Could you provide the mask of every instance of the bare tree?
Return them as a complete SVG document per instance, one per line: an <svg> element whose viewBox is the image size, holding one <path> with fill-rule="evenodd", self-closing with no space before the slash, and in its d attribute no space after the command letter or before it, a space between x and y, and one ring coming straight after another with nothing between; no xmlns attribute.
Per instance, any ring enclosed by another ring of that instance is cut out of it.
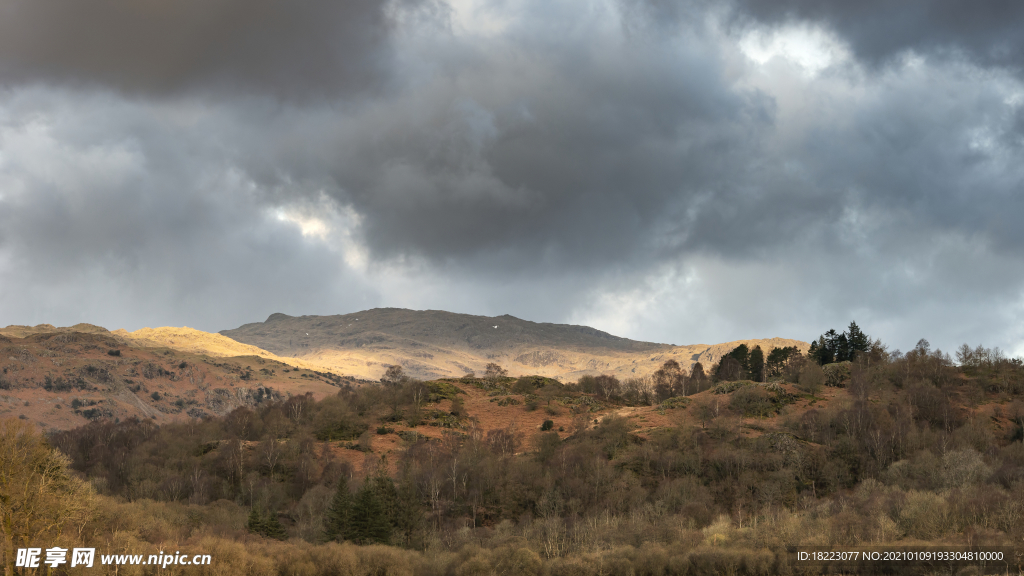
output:
<svg viewBox="0 0 1024 576"><path fill-rule="evenodd" d="M385 373L380 380L384 385L397 385L404 381L407 377L404 372L403 368L399 365L392 365L387 368Z"/></svg>
<svg viewBox="0 0 1024 576"><path fill-rule="evenodd" d="M509 372L496 363L488 363L485 368L485 378L495 380L506 377Z"/></svg>

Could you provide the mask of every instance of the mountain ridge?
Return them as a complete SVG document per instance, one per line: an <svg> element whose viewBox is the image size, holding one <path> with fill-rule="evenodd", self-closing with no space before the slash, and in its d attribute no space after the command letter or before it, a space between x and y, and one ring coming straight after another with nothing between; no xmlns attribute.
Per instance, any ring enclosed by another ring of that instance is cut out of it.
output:
<svg viewBox="0 0 1024 576"><path fill-rule="evenodd" d="M674 359L687 369L698 361L707 369L739 344L761 345L766 354L774 347L795 346L806 353L808 343L797 340L778 338L740 340L721 344L694 344L681 346L633 340L616 336L588 326L534 322L509 315L490 317L431 310L420 311L395 308L377 308L348 314L326 316L273 313L263 322L250 323L218 333L236 341L258 347L276 355L301 359L349 376L376 379L391 365L400 365L411 375L422 378L450 377L482 371L489 362L499 363L513 374L535 374L571 380L586 374L609 373L621 378L643 376L654 371L666 360Z"/></svg>

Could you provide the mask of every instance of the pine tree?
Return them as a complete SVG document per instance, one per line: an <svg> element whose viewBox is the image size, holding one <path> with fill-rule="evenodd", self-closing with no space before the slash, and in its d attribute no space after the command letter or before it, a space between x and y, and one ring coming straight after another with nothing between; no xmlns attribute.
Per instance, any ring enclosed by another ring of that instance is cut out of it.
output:
<svg viewBox="0 0 1024 576"><path fill-rule="evenodd" d="M867 352L870 348L871 343L869 337L859 329L861 328L852 320L847 330L847 335L849 354L849 359L853 360L857 352Z"/></svg>
<svg viewBox="0 0 1024 576"><path fill-rule="evenodd" d="M852 360L852 351L849 346L849 341L845 332L837 336L836 340L835 351L836 349L835 357L837 362L840 362Z"/></svg>
<svg viewBox="0 0 1024 576"><path fill-rule="evenodd" d="M265 530L262 535L279 540L287 540L287 533L282 525L281 525L276 512L272 512L267 515L265 523Z"/></svg>
<svg viewBox="0 0 1024 576"><path fill-rule="evenodd" d="M393 524L400 544L406 547L416 547L421 537L424 515L420 495L408 466L400 472L400 479L396 492L396 503Z"/></svg>
<svg viewBox="0 0 1024 576"><path fill-rule="evenodd" d="M250 512L247 523L247 529L253 533L262 535L265 530L265 523L262 515L257 508L253 507Z"/></svg>
<svg viewBox="0 0 1024 576"><path fill-rule="evenodd" d="M283 540L287 539L287 533L274 512L269 512L265 515L261 513L259 509L253 507L247 521L247 529L251 532L267 537Z"/></svg>
<svg viewBox="0 0 1024 576"><path fill-rule="evenodd" d="M378 463L377 468L372 478L372 488L377 498L381 505L382 515L389 527L393 527L398 498L395 484L388 474L388 463L386 455L383 455Z"/></svg>
<svg viewBox="0 0 1024 576"><path fill-rule="evenodd" d="M759 345L750 351L748 358L748 366L750 378L757 382L764 382L764 355L762 350Z"/></svg>
<svg viewBox="0 0 1024 576"><path fill-rule="evenodd" d="M823 335L825 345L821 355L822 365L836 362L839 342L838 344L839 334L833 329L831 329Z"/></svg>
<svg viewBox="0 0 1024 576"><path fill-rule="evenodd" d="M351 540L360 543L387 543L390 536L390 524L384 514L384 510L373 486L373 481L368 479L360 489L356 496L351 512L350 522L351 532Z"/></svg>
<svg viewBox="0 0 1024 576"><path fill-rule="evenodd" d="M348 489L348 482L346 477L342 475L325 518L325 538L329 541L350 539L350 522L352 503L352 499Z"/></svg>
<svg viewBox="0 0 1024 576"><path fill-rule="evenodd" d="M728 354L730 356L738 361L743 372L740 377L743 377L750 373L749 358L749 349L746 344L741 344Z"/></svg>

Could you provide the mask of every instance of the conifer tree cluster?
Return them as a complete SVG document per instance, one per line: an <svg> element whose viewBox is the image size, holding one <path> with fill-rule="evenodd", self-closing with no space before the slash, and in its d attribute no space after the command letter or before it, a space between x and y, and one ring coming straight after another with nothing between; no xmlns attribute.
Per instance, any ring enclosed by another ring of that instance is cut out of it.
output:
<svg viewBox="0 0 1024 576"><path fill-rule="evenodd" d="M247 523L247 528L250 532L261 535L265 537L281 540L287 539L287 532L281 524L276 512L269 511L265 513L256 506L251 511Z"/></svg>
<svg viewBox="0 0 1024 576"><path fill-rule="evenodd" d="M858 352L867 352L871 346L871 342L867 335L860 330L855 321L851 322L846 332L838 333L832 328L811 343L808 356L820 364L824 365L837 362L852 361Z"/></svg>
<svg viewBox="0 0 1024 576"><path fill-rule="evenodd" d="M366 479L358 491L353 495L350 490L347 478L343 476L338 483L335 494L326 515L324 537L329 541L349 541L359 544L369 544L374 543L411 545L416 538L422 523L422 513L416 487L407 471L403 471L398 487L387 473L387 458L382 458L375 473Z"/></svg>
<svg viewBox="0 0 1024 576"><path fill-rule="evenodd" d="M724 356L718 365L715 375L717 380L731 381L747 379L762 383L772 376L779 376L792 358L800 352L796 347L773 348L766 357L763 351L759 345L751 349L745 344L741 344Z"/></svg>

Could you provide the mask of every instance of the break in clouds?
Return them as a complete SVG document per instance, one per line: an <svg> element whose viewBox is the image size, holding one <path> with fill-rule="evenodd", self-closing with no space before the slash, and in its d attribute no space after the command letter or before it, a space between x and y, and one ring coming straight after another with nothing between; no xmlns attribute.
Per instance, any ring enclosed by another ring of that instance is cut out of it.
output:
<svg viewBox="0 0 1024 576"><path fill-rule="evenodd" d="M663 2L631 0L575 2L228 0L157 3L122 0L0 0L0 325L91 322L112 328L183 324L215 332L272 314L334 314L383 305L589 324L631 338L680 344L775 336L808 339L853 320L895 348L909 349L922 337L947 350L965 341L1024 354L1024 233L1019 223L1024 215L1024 35L1016 2L982 13L953 2Z"/></svg>

